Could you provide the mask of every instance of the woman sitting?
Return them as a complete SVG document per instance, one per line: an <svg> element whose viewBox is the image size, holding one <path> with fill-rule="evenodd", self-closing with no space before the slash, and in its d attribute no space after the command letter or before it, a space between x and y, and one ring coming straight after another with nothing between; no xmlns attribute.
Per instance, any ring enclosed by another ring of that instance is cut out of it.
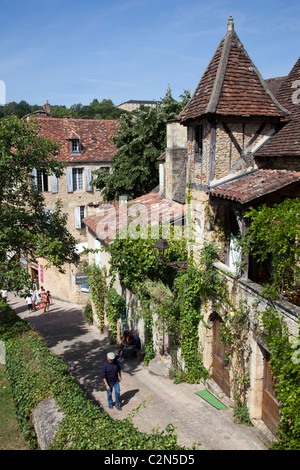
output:
<svg viewBox="0 0 300 470"><path fill-rule="evenodd" d="M128 346L130 339L129 335L129 331L127 330L125 330L123 334L123 336L120 344L118 350L118 355L120 355L123 349Z"/></svg>

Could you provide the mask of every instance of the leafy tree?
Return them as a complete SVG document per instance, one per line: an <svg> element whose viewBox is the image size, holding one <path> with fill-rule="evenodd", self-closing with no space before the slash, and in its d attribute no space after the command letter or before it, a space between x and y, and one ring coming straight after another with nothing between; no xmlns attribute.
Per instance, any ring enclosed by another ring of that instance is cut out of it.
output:
<svg viewBox="0 0 300 470"><path fill-rule="evenodd" d="M75 119L77 118L84 119L118 119L123 114L127 114L127 111L117 108L110 99L104 99L100 102L95 98L90 104L84 106L80 103L71 105L69 108L64 105L51 105L51 116L55 118L62 118L65 116L69 116ZM30 105L25 101L23 100L18 103L14 102L10 102L0 107L0 118L15 115L19 117L23 117L38 110L42 109L42 107L38 105Z"/></svg>
<svg viewBox="0 0 300 470"><path fill-rule="evenodd" d="M181 102L177 102L172 96L170 88L168 88L166 95L156 107L141 107L135 113L123 115L119 120L119 131L113 140L118 150L113 158L112 173L108 173L100 169L95 172L95 176L94 183L99 189L103 189L103 196L104 200L115 200L122 196L126 196L130 199L140 196L152 190L158 183L158 166L157 157L165 150L166 144L166 122L171 119L174 119L181 111L189 98L189 92L185 91Z"/></svg>
<svg viewBox="0 0 300 470"><path fill-rule="evenodd" d="M54 158L58 153L59 147L55 142L39 136L39 129L36 123L32 121L28 122L15 116L0 120L0 211L1 215L0 224L0 286L19 292L23 287L30 287L30 277L27 271L20 264L20 257L42 257L62 271L65 262L78 262L78 256L75 251L76 241L66 229L67 216L61 212L60 201L51 215L46 209L43 194L36 188L32 174L34 169L41 170L49 175L53 173L59 178L63 172L63 165Z"/></svg>
<svg viewBox="0 0 300 470"><path fill-rule="evenodd" d="M0 107L0 117L10 116L11 115L15 115L19 117L23 117L23 116L32 112L32 107L25 101L23 100L18 103L14 102L15 101L6 104L6 105Z"/></svg>
<svg viewBox="0 0 300 470"><path fill-rule="evenodd" d="M282 294L285 289L295 287L299 281L300 269L299 262L300 248L299 244L300 234L300 201L297 199L286 199L285 201L270 208L265 204L257 209L251 208L246 215L250 220L250 224L243 243L243 250L250 253L259 263L267 263L271 269L271 283L268 287L269 294Z"/></svg>

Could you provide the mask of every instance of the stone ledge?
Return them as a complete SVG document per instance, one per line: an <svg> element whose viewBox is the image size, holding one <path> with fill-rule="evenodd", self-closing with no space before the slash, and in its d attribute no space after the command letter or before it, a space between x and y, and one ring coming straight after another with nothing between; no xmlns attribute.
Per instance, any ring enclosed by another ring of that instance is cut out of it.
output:
<svg viewBox="0 0 300 470"><path fill-rule="evenodd" d="M60 411L55 402L54 398L49 398L40 402L34 409L32 413L32 420L33 424L37 437L38 444L41 450L49 450L51 442L54 437L56 432L59 427L64 416L64 413Z"/></svg>

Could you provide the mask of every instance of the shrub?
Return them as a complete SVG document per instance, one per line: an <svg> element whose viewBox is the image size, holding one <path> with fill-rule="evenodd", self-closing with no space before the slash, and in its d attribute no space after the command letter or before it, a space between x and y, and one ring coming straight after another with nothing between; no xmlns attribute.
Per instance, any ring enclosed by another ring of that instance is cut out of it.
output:
<svg viewBox="0 0 300 470"><path fill-rule="evenodd" d="M17 411L18 419L25 438L32 450L38 447L35 434L31 424L31 412L40 401L53 396L57 404L64 414L64 418L52 442L51 449L56 450L74 449L79 450L121 450L144 450L163 449L170 450L183 449L177 443L177 438L174 427L170 424L164 431L154 430L149 434L139 432L132 424L132 418L115 421L102 409L90 401L73 376L69 373L65 364L60 358L53 355L46 347L43 340L36 331L31 328L29 324L18 318L8 306L0 303L0 339L5 342L6 365Z"/></svg>

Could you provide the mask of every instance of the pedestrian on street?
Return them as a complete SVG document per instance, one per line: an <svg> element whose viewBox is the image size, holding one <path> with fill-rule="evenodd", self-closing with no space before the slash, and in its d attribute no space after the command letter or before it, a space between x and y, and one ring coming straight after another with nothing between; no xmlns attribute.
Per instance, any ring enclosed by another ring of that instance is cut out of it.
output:
<svg viewBox="0 0 300 470"><path fill-rule="evenodd" d="M35 312L36 308L36 303L37 299L35 290L33 290L31 294L32 310L34 310Z"/></svg>
<svg viewBox="0 0 300 470"><path fill-rule="evenodd" d="M32 293L29 293L31 294L26 297L26 302L28 307L28 311L31 312L32 310Z"/></svg>
<svg viewBox="0 0 300 470"><path fill-rule="evenodd" d="M44 312L49 312L49 309L51 297L50 291L48 290L44 295L44 303L45 305Z"/></svg>
<svg viewBox="0 0 300 470"><path fill-rule="evenodd" d="M118 410L121 411L121 408L119 403L120 393L120 383L122 379L121 373L121 369L120 365L115 356L116 355L112 352L107 353L107 358L102 367L102 376L107 392L108 404L109 408L113 407L112 393L114 388L115 396L115 405Z"/></svg>
<svg viewBox="0 0 300 470"><path fill-rule="evenodd" d="M43 295L45 294L45 290L43 286L41 286L41 288L38 294L41 299L43 299Z"/></svg>

